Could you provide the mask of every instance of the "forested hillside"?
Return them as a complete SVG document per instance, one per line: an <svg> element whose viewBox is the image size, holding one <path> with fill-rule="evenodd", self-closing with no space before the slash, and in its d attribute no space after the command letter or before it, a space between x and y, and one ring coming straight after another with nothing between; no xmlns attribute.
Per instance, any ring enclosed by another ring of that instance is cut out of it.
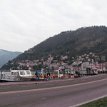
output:
<svg viewBox="0 0 107 107"><path fill-rule="evenodd" d="M107 61L107 27L103 26L94 26L90 27L86 27L80 28L74 31L69 31L63 32L59 34L49 38L41 43L37 45L20 55L19 56L2 67L3 69L17 68L19 65L20 61L21 63L25 61L25 62L27 66L28 61L32 63L33 63L34 60L44 60L41 62L43 62L48 59L50 55L55 59L58 60L62 57L60 56L66 56L68 57L67 62L69 64L71 64L73 61L72 57L79 56L85 54L87 54L91 52L94 53L100 57L100 56L104 56L104 58L103 59ZM16 65L17 67L15 67Z"/></svg>
<svg viewBox="0 0 107 107"><path fill-rule="evenodd" d="M36 46L35 46L27 51L26 51L14 60L23 60L28 59L32 60L37 59L42 57L46 57L50 54L55 55L63 55L68 54L72 57L73 56L80 55L85 53L92 52L96 53L100 55L106 55L107 53L107 27L103 26L94 26L90 27L86 27L80 28L74 31L69 31L63 32L59 34L49 38Z"/></svg>

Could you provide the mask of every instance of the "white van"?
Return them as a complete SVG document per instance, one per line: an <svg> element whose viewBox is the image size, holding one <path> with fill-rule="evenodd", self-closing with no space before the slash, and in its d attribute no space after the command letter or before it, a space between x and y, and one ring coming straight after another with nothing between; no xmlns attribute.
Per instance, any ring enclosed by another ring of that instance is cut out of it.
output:
<svg viewBox="0 0 107 107"><path fill-rule="evenodd" d="M31 80L32 76L32 74L30 70L12 70L8 71L2 71L0 75L0 80L9 81L22 81Z"/></svg>

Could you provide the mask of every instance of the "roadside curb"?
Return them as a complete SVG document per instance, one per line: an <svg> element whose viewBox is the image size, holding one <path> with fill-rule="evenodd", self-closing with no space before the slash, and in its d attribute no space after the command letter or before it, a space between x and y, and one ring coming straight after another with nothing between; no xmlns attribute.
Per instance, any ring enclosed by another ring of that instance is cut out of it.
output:
<svg viewBox="0 0 107 107"><path fill-rule="evenodd" d="M96 98L94 98L91 100L80 103L72 106L68 106L71 107L78 107L91 102L101 99L107 97L107 95L104 95Z"/></svg>

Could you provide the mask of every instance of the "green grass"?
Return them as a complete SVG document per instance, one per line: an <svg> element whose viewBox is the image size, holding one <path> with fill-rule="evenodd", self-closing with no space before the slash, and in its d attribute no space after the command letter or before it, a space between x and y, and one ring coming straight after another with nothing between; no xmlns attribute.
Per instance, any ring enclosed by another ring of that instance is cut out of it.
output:
<svg viewBox="0 0 107 107"><path fill-rule="evenodd" d="M105 98L99 99L99 100L88 103L80 106L78 107L107 107L107 97Z"/></svg>

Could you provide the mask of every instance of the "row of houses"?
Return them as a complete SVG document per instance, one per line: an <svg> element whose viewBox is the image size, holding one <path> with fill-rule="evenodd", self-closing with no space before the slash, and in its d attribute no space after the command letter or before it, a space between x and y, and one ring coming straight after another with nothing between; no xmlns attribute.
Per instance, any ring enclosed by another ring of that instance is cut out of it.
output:
<svg viewBox="0 0 107 107"><path fill-rule="evenodd" d="M39 60L32 60L34 61L28 60L23 60L19 62L14 62L16 63L14 64L18 66L13 66L11 69L12 70L16 70L20 72L22 72L22 71L19 70L29 70L30 70L33 77L34 75L36 79L36 76L40 75L42 79L43 76L44 78L49 77L49 75L46 74L50 74L50 79L51 78L53 78L57 77L55 78L68 77L72 77L72 75L85 75L96 74L100 73L105 72L107 71L107 63L105 60L104 62L104 57L103 55L103 60L102 62L100 58L98 57L100 56L94 55L96 54L90 52L89 54L84 54L80 56L72 57L72 61L71 62L73 63L68 63L70 62L69 58L70 57L66 55L64 56L57 56L53 57L52 55L48 55L50 56L46 59L45 60L42 58ZM35 72L38 71L38 75L35 75ZM13 62L11 63L14 65ZM18 74L22 75L20 73ZM25 74L27 73L23 73ZM23 71L24 72L26 71Z"/></svg>
<svg viewBox="0 0 107 107"><path fill-rule="evenodd" d="M0 80L11 81L21 81L25 80L23 81L28 80L41 80L56 79L71 78L80 77L78 76L87 75L91 75L101 73L105 73L107 72L106 63L102 63L98 64L98 63L93 64L88 62L85 62L78 65L68 66L66 66L64 65L59 67L57 70L46 70L42 68L43 69L33 71L29 70L11 70L11 69L8 71L1 71L0 74L1 72L0 76Z"/></svg>

